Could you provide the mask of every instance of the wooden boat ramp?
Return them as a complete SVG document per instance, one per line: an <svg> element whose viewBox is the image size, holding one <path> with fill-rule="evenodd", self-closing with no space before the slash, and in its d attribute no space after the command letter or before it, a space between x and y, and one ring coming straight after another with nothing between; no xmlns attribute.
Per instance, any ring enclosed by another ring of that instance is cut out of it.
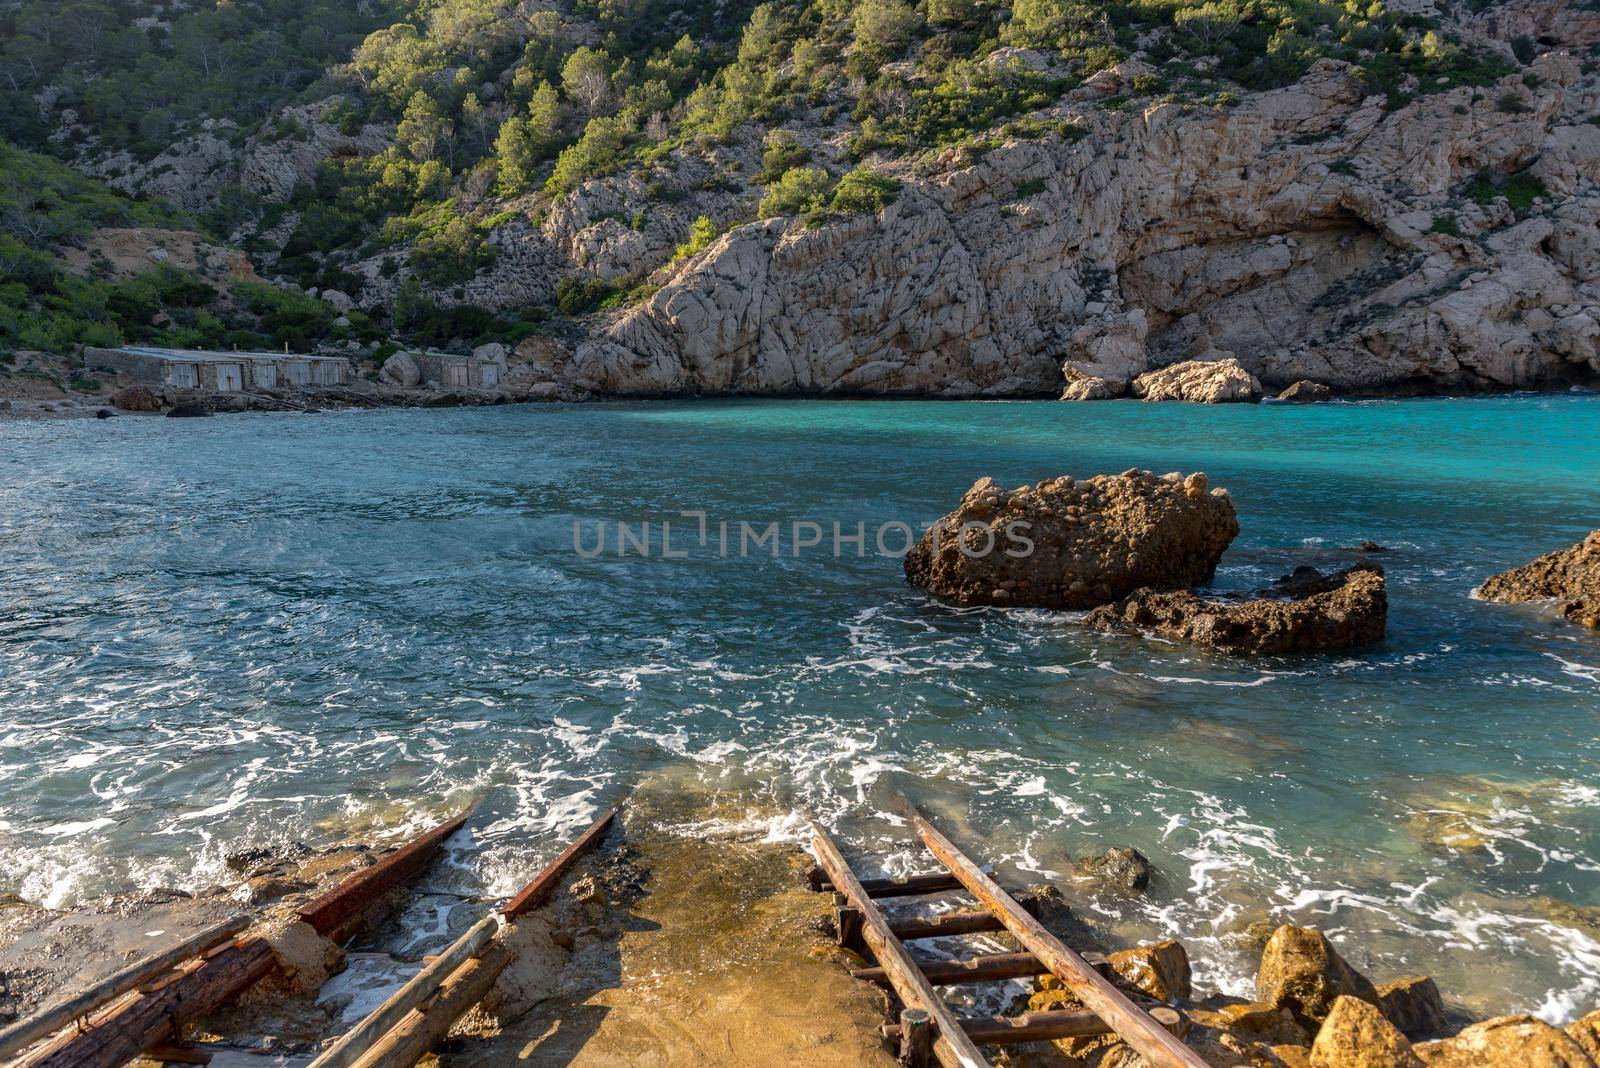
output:
<svg viewBox="0 0 1600 1068"><path fill-rule="evenodd" d="M860 880L823 826L811 821L812 845L821 869L815 888L834 891L836 928L842 946L874 956L877 966L855 970L856 977L891 987L903 1006L898 1023L883 1030L904 1064L918 1068L937 1063L945 1068L979 1068L990 1064L979 1047L1115 1033L1156 1068L1205 1068L1205 1061L1180 1041L1189 1024L1178 1010L1116 985L1109 968L1069 948L936 828L917 807L899 798L915 831L944 871L902 879ZM959 1018L937 991L938 986L994 982L1049 974L1056 976L1084 1007L1080 1010L1034 1012L1015 1017ZM919 960L906 948L908 941L993 931L1008 931L1026 951L933 961ZM879 906L880 900L965 891L980 907L947 913L933 919L895 916Z"/></svg>
<svg viewBox="0 0 1600 1068"><path fill-rule="evenodd" d="M81 992L0 1031L0 1057L18 1068L114 1068L140 1056L175 1063L207 1064L220 1049L184 1040L188 1025L233 1002L274 971L277 959L267 940L250 931L251 917L240 915L228 919L121 970ZM319 1068L356 1064L366 1068L404 1068L421 1059L447 1033L452 1023L483 998L512 957L501 943L519 916L546 903L573 862L600 842L619 810L613 806L515 895L432 960L399 991L313 1062ZM469 809L409 841L298 909L296 918L330 941L342 944L355 937L387 895L415 879L436 859L446 840L463 827L473 811Z"/></svg>

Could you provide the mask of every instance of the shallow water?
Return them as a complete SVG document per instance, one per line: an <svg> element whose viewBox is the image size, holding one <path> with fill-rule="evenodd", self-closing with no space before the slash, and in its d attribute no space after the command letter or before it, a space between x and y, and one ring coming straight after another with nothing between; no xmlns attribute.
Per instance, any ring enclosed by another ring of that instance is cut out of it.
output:
<svg viewBox="0 0 1600 1068"><path fill-rule="evenodd" d="M1600 920L1562 906L1600 907L1600 639L1534 607L1481 604L1468 593L1485 575L1574 541L1600 524L1600 397L1563 396L1216 408L1118 403L720 402L0 424L0 888L59 905L126 884L201 886L224 879L224 855L243 846L419 826L476 793L485 797L474 835L435 883L466 892L506 893L625 784L660 774L756 793L780 813L812 808L890 871L919 865L887 810L891 783L921 795L957 837L1019 879L1060 874L1068 857L1121 843L1141 848L1164 874L1147 904L1094 903L1118 938L1174 931L1190 940L1200 983L1247 992L1254 956L1234 931L1261 917L1320 925L1375 978L1429 971L1457 1004L1476 1012L1537 1011L1558 1022L1600 1004ZM1389 545L1390 633L1384 645L1338 656L1247 661L1077 630L1065 614L950 609L911 589L871 542L878 523L935 519L984 473L1009 484L1140 467L1205 471L1233 494L1243 526L1216 584L1248 588L1302 563L1345 565L1362 537ZM584 557L599 526L667 520L686 559L639 555ZM822 524L820 547L738 557L738 521ZM867 556L832 554L832 522L868 525ZM1461 854L1427 842L1429 822L1485 843ZM703 548L681 509L706 511L711 535ZM728 558L718 553L718 521L732 523ZM794 817L772 820L773 835L798 834Z"/></svg>

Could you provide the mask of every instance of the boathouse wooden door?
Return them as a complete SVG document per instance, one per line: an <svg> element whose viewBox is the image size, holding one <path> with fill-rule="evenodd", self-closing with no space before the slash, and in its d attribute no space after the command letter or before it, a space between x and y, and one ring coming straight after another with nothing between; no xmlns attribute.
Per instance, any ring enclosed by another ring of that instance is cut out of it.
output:
<svg viewBox="0 0 1600 1068"><path fill-rule="evenodd" d="M236 392L242 390L243 386L241 365L235 364L218 364L216 368L217 380L217 391L222 392Z"/></svg>

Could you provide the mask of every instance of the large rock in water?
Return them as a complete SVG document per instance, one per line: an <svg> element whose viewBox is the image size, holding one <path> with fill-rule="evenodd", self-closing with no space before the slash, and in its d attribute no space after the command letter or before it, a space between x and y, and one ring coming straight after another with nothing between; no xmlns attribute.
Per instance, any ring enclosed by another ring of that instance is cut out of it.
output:
<svg viewBox="0 0 1600 1068"><path fill-rule="evenodd" d="M1257 980L1257 999L1275 1007L1288 1008L1302 1025L1313 1032L1329 1015L1337 998L1347 995L1377 1006L1380 997L1373 984L1345 961L1321 932L1314 929L1283 925L1274 932L1264 949Z"/></svg>
<svg viewBox="0 0 1600 1068"><path fill-rule="evenodd" d="M1427 1068L1593 1068L1595 1063L1571 1035L1530 1015L1516 1015L1492 1019L1466 1028L1452 1038L1416 1045L1415 1050Z"/></svg>
<svg viewBox="0 0 1600 1068"><path fill-rule="evenodd" d="M1132 387L1134 395L1148 401L1180 401L1198 403L1256 402L1262 395L1262 384L1232 357L1215 361L1199 360L1186 361L1143 374L1134 379Z"/></svg>
<svg viewBox="0 0 1600 1068"><path fill-rule="evenodd" d="M1163 592L1139 589L1116 604L1099 607L1085 621L1094 630L1131 631L1191 642L1236 655L1273 655L1355 647L1383 640L1388 610L1383 570L1377 564L1364 563L1327 576L1305 566L1249 599L1203 599L1192 591Z"/></svg>
<svg viewBox="0 0 1600 1068"><path fill-rule="evenodd" d="M1409 976L1378 986L1380 1006L1385 1017L1410 1039L1416 1039L1442 1032L1447 1025L1441 995L1433 979L1427 976Z"/></svg>
<svg viewBox="0 0 1600 1068"><path fill-rule="evenodd" d="M931 527L905 558L904 571L910 583L962 604L1084 609L1107 603L1141 587L1171 589L1210 581L1220 557L1240 530L1233 505L1225 489L1209 489L1205 474L1157 476L1135 469L1116 476L1097 476L1080 483L1067 476L1005 491L989 477L977 481L953 511Z"/></svg>
<svg viewBox="0 0 1600 1068"><path fill-rule="evenodd" d="M1561 614L1570 621L1591 627L1600 627L1600 529L1570 548L1546 554L1528 564L1491 577L1479 588L1479 595L1489 601L1520 602L1554 599Z"/></svg>

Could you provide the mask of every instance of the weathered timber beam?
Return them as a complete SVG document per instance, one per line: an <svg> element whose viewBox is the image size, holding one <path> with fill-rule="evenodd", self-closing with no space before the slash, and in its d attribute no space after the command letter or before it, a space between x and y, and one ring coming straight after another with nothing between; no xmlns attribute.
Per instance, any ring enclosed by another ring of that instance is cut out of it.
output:
<svg viewBox="0 0 1600 1068"><path fill-rule="evenodd" d="M489 993L495 981L514 958L514 953L502 943L495 942L479 956L469 961L448 978L431 1001L411 1012L394 1028L385 1034L354 1062L354 1068L410 1068L445 1038L456 1021Z"/></svg>
<svg viewBox="0 0 1600 1068"><path fill-rule="evenodd" d="M326 937L348 930L351 923L360 920L366 910L383 894L410 881L428 867L446 840L462 828L475 808L475 803L459 814L383 857L373 865L352 874L334 888L300 909L298 917Z"/></svg>
<svg viewBox="0 0 1600 1068"><path fill-rule="evenodd" d="M923 973L933 985L950 985L999 981L1048 974L1050 969L1031 953L985 955L964 959L951 959L918 962ZM851 970L853 978L885 985L888 981L883 968L869 967Z"/></svg>
<svg viewBox="0 0 1600 1068"><path fill-rule="evenodd" d="M888 920L891 931L903 941L928 938L1000 931L1005 930L1005 924L992 913L981 910L957 910L925 918L915 917L892 917ZM1021 906L1031 912L1037 912L1037 903L1025 900Z"/></svg>
<svg viewBox="0 0 1600 1068"><path fill-rule="evenodd" d="M947 873L935 873L898 878L878 878L861 880L861 884L869 897L876 899L939 893L963 889L959 881ZM821 891L831 891L835 889L828 879L819 879L814 887Z"/></svg>
<svg viewBox="0 0 1600 1068"><path fill-rule="evenodd" d="M883 912L871 899L826 831L814 819L811 823L813 847L830 880L862 913L863 937L889 975L891 983L906 1008L926 1010L930 1015L935 1032L932 1048L935 1058L946 1068L986 1068L988 1063L958 1024L955 1016L920 971L904 946L893 933Z"/></svg>
<svg viewBox="0 0 1600 1068"><path fill-rule="evenodd" d="M90 1014L120 996L172 969L187 960L233 937L249 925L249 917L238 915L211 926L176 944L117 971L79 994L58 1002L43 1010L0 1031L0 1057L7 1056L59 1030L75 1020Z"/></svg>
<svg viewBox="0 0 1600 1068"><path fill-rule="evenodd" d="M1133 1004L1125 995L1023 909L1006 892L967 857L914 806L903 798L899 799L922 840L936 858L1003 922L1024 948L1040 958L1085 1007L1105 1021L1154 1068L1206 1068L1205 1062L1146 1012Z"/></svg>

